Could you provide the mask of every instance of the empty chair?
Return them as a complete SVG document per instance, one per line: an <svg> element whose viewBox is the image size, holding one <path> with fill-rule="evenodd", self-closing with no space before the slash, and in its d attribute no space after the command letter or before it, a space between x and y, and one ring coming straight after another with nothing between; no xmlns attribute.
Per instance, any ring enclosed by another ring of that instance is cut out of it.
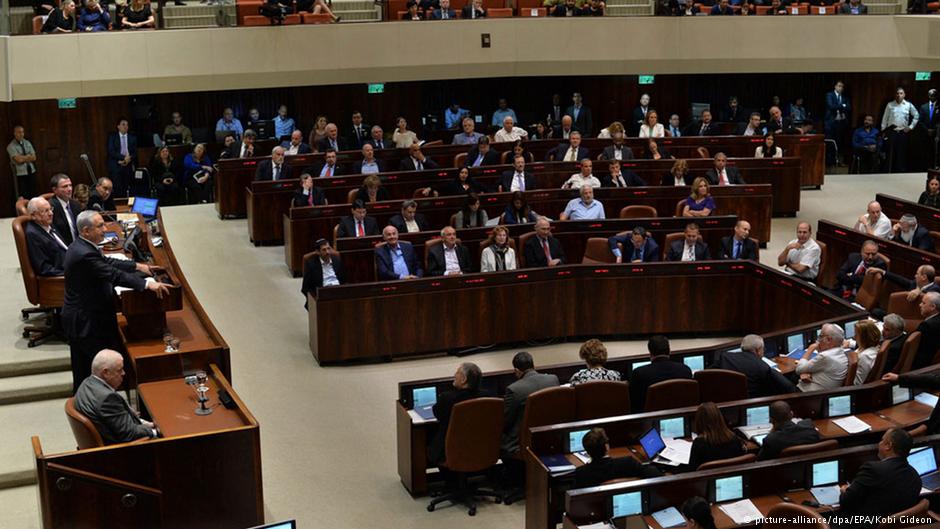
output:
<svg viewBox="0 0 940 529"><path fill-rule="evenodd" d="M822 441L815 443L790 446L782 450L779 456L780 458L807 454L815 454L830 450L834 450L839 448L839 444L837 440L831 438L830 440Z"/></svg>
<svg viewBox="0 0 940 529"><path fill-rule="evenodd" d="M607 238L596 237L592 237L587 240L584 253L582 260L582 264L593 264L614 263L616 259L610 250Z"/></svg>
<svg viewBox="0 0 940 529"><path fill-rule="evenodd" d="M765 522L761 525L762 529L827 529L830 527L823 517L816 511L808 507L792 503L779 503L770 508L766 516L771 519L782 520L788 520L785 522ZM801 523L796 523L792 521L796 519L800 519Z"/></svg>
<svg viewBox="0 0 940 529"><path fill-rule="evenodd" d="M621 209L619 216L619 218L654 218L658 216L658 212L654 207L646 205L630 205Z"/></svg>
<svg viewBox="0 0 940 529"><path fill-rule="evenodd" d="M709 151L706 147L701 147L701 146L696 148L696 152L699 156L699 157L704 159L708 159L712 158Z"/></svg>
<svg viewBox="0 0 940 529"><path fill-rule="evenodd" d="M845 387L854 385L854 379L855 379L858 367L858 362L853 362L849 361L846 376L844 380L843 385Z"/></svg>
<svg viewBox="0 0 940 529"><path fill-rule="evenodd" d="M752 453L732 458L710 461L699 466L697 470L700 471L731 466L754 462L757 460L757 455Z"/></svg>
<svg viewBox="0 0 940 529"><path fill-rule="evenodd" d="M889 295L888 305L886 312L890 314L892 313L897 314L905 319L905 329L908 333L914 331L922 320L918 306L918 302L911 302L907 300L907 292L894 292Z"/></svg>
<svg viewBox="0 0 940 529"><path fill-rule="evenodd" d="M818 282L819 278L824 277L824 272L827 256L827 247L826 243L816 240L816 242L820 249L820 264L819 264L817 277L815 282L819 283Z"/></svg>
<svg viewBox="0 0 940 529"><path fill-rule="evenodd" d="M74 401L74 397L67 399L65 405L65 409L69 424L74 436L79 450L104 446L103 439L94 424L83 414L76 409Z"/></svg>
<svg viewBox="0 0 940 529"><path fill-rule="evenodd" d="M649 412L684 407L695 406L700 403L699 385L695 380L675 379L652 384L647 391L644 411Z"/></svg>
<svg viewBox="0 0 940 529"><path fill-rule="evenodd" d="M891 344L890 340L884 340L880 347L878 353L870 371L863 383L864 384L880 380L884 370L889 348Z"/></svg>
<svg viewBox="0 0 940 529"><path fill-rule="evenodd" d="M586 420L630 414L630 401L629 386L628 382L606 381L595 381L575 385L576 420Z"/></svg>
<svg viewBox="0 0 940 529"><path fill-rule="evenodd" d="M747 399L747 377L743 374L735 371L719 369L698 370L693 376L698 383L700 397L701 401L718 403Z"/></svg>
<svg viewBox="0 0 940 529"><path fill-rule="evenodd" d="M884 277L880 274L866 274L862 283L856 294L855 302L862 306L869 311L876 307L883 289Z"/></svg>
<svg viewBox="0 0 940 529"><path fill-rule="evenodd" d="M934 247L935 253L940 253L940 231L929 231L929 235L933 241L935 248Z"/></svg>

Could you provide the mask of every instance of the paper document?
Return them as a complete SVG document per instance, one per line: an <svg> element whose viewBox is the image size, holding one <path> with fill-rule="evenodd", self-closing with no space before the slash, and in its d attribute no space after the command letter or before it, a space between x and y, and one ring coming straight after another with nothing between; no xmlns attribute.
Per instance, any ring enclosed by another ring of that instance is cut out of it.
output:
<svg viewBox="0 0 940 529"><path fill-rule="evenodd" d="M773 426L770 424L761 424L763 425L745 426L741 426L736 429L742 434L749 440L751 440L755 437L768 434L772 430Z"/></svg>
<svg viewBox="0 0 940 529"><path fill-rule="evenodd" d="M762 356L762 360L772 368L778 371L780 370L778 365L777 364L777 363L770 359Z"/></svg>
<svg viewBox="0 0 940 529"><path fill-rule="evenodd" d="M692 443L683 439L665 439L666 448L658 455L665 459L683 464L688 464L690 459Z"/></svg>
<svg viewBox="0 0 940 529"><path fill-rule="evenodd" d="M107 256L105 257L112 259L126 261L131 259L123 253L109 253L104 255Z"/></svg>
<svg viewBox="0 0 940 529"><path fill-rule="evenodd" d="M811 493L819 504L824 505L834 506L839 504L840 492L841 492L838 485L830 485L832 486L814 487L811 488Z"/></svg>
<svg viewBox="0 0 940 529"><path fill-rule="evenodd" d="M753 503L749 499L745 499L719 506L721 510L738 525L744 525L762 519L763 516Z"/></svg>
<svg viewBox="0 0 940 529"><path fill-rule="evenodd" d="M669 529L675 527L680 527L685 525L686 521L679 511L674 507L670 507L666 509L652 513L652 516L657 523L664 529Z"/></svg>
<svg viewBox="0 0 940 529"><path fill-rule="evenodd" d="M585 452L581 451L579 452L575 452L571 455L573 455L583 463L586 464L590 463L591 459L589 455Z"/></svg>
<svg viewBox="0 0 940 529"><path fill-rule="evenodd" d="M929 406L932 408L937 406L938 400L938 396L930 393L923 392L916 395L915 398L916 401Z"/></svg>
<svg viewBox="0 0 940 529"><path fill-rule="evenodd" d="M860 433L871 430L871 426L853 415L848 416L833 420L835 424L850 434Z"/></svg>
<svg viewBox="0 0 940 529"><path fill-rule="evenodd" d="M681 463L677 461L673 461L662 457L659 454L653 461L654 463L663 465L672 466L679 466Z"/></svg>
<svg viewBox="0 0 940 529"><path fill-rule="evenodd" d="M417 424L430 422L437 421L433 417L429 419L423 418L418 412L413 409L407 411L413 423Z"/></svg>
<svg viewBox="0 0 940 529"><path fill-rule="evenodd" d="M614 527L606 522L598 522L596 523L587 525L577 526L581 529L614 529Z"/></svg>

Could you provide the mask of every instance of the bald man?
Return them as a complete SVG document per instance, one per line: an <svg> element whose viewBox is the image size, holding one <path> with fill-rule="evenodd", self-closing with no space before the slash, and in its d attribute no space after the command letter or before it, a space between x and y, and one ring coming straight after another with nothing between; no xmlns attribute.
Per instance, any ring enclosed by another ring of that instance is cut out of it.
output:
<svg viewBox="0 0 940 529"><path fill-rule="evenodd" d="M87 209L108 212L116 211L117 209L113 196L113 183L108 177L101 177L98 181L93 192L91 194L88 203Z"/></svg>
<svg viewBox="0 0 940 529"><path fill-rule="evenodd" d="M92 362L91 369L92 374L83 381L75 394L75 408L93 422L106 445L128 442L143 438L157 438L158 432L154 423L140 419L137 412L133 410L125 399L117 390L121 386L124 376L123 358L116 350L104 349L96 354Z"/></svg>

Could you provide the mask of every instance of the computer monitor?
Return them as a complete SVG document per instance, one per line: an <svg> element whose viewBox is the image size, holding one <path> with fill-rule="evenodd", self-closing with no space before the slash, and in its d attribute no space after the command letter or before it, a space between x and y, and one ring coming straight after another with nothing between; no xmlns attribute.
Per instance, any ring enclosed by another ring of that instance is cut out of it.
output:
<svg viewBox="0 0 940 529"><path fill-rule="evenodd" d="M612 518L618 518L639 515L644 513L644 498L641 491L636 491L626 493L613 495L611 499L612 507L611 505Z"/></svg>
<svg viewBox="0 0 940 529"><path fill-rule="evenodd" d="M712 483L712 490L711 501L716 503L741 500L745 497L745 483L743 475L736 475L722 478L716 478Z"/></svg>
<svg viewBox="0 0 940 529"><path fill-rule="evenodd" d="M583 442L583 437L591 430L578 430L569 432L568 437L567 453L581 452L584 451Z"/></svg>
<svg viewBox="0 0 940 529"><path fill-rule="evenodd" d="M912 450L907 457L907 461L918 473L921 476L937 471L937 464L933 448L929 446Z"/></svg>
<svg viewBox="0 0 940 529"><path fill-rule="evenodd" d="M663 419L659 421L659 430L664 438L682 438L686 436L685 421L684 417L674 417L676 418Z"/></svg>
<svg viewBox="0 0 940 529"><path fill-rule="evenodd" d="M660 434L655 428L651 428L639 440L642 447L650 460L654 459L657 455L665 449L665 444Z"/></svg>
<svg viewBox="0 0 940 529"><path fill-rule="evenodd" d="M158 203L158 199L145 197L135 197L132 209L132 213L140 214L147 218L152 218L156 216L156 214Z"/></svg>
<svg viewBox="0 0 940 529"><path fill-rule="evenodd" d="M903 388L899 386L892 386L892 404L897 405L910 400L913 398L912 394L912 390L909 388Z"/></svg>
<svg viewBox="0 0 940 529"><path fill-rule="evenodd" d="M844 334L846 339L853 339L855 336L855 328L858 321L850 321L845 324Z"/></svg>
<svg viewBox="0 0 940 529"><path fill-rule="evenodd" d="M414 388L412 392L413 402L413 408L420 408L434 405L437 401L437 388L434 386L424 387Z"/></svg>
<svg viewBox="0 0 940 529"><path fill-rule="evenodd" d="M852 414L852 399L851 395L839 395L837 396L831 396L827 398L826 407L826 417L838 417Z"/></svg>
<svg viewBox="0 0 940 529"><path fill-rule="evenodd" d="M764 357L771 359L778 355L778 343L777 339L769 339L764 341Z"/></svg>
<svg viewBox="0 0 940 529"><path fill-rule="evenodd" d="M803 352L805 349L805 341L804 336L801 332L800 334L795 334L787 336L787 351L789 355L797 351Z"/></svg>
<svg viewBox="0 0 940 529"><path fill-rule="evenodd" d="M289 520L280 522L258 526L253 527L248 529L297 529L296 522L295 520Z"/></svg>
<svg viewBox="0 0 940 529"><path fill-rule="evenodd" d="M837 460L827 461L815 463L811 465L810 487L818 487L835 484L839 483L839 473L840 467L838 459Z"/></svg>
<svg viewBox="0 0 940 529"><path fill-rule="evenodd" d="M632 366L632 370L635 370L640 368L651 364L651 361L647 360L645 361L638 361L633 363Z"/></svg>
<svg viewBox="0 0 940 529"><path fill-rule="evenodd" d="M769 406L759 406L755 407L750 407L745 409L746 419L746 426L751 426L769 424L771 423L769 416Z"/></svg>
<svg viewBox="0 0 940 529"><path fill-rule="evenodd" d="M272 121L268 120L259 120L252 123L251 128L256 134L258 139L268 139L274 137L274 125Z"/></svg>
<svg viewBox="0 0 940 529"><path fill-rule="evenodd" d="M183 135L181 134L166 134L164 137L164 144L168 146L182 145Z"/></svg>
<svg viewBox="0 0 940 529"><path fill-rule="evenodd" d="M704 355L694 355L692 356L688 356L683 358L683 363L690 368L690 370L694 373L698 371L704 370Z"/></svg>

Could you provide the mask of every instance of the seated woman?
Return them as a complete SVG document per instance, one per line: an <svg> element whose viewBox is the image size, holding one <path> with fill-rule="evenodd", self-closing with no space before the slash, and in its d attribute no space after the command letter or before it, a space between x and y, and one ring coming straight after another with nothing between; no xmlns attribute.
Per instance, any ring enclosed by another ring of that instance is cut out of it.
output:
<svg viewBox="0 0 940 529"><path fill-rule="evenodd" d="M402 117L398 117L396 121L397 126L395 130L393 131L392 140L397 148L402 148L406 149L415 143L420 143L417 136L413 131L408 130L406 118Z"/></svg>
<svg viewBox="0 0 940 529"><path fill-rule="evenodd" d="M626 137L626 132L621 122L615 121L605 128L600 131L597 137L599 139L608 139L612 138L614 134L618 132L623 133Z"/></svg>
<svg viewBox="0 0 940 529"><path fill-rule="evenodd" d="M598 486L609 480L632 477L649 478L657 477L662 475L661 471L655 466L641 464L636 458L629 456L614 458L609 457L609 440L604 429L600 428L593 428L583 436L582 445L590 457L590 462L574 470L574 488L582 488Z"/></svg>
<svg viewBox="0 0 940 529"><path fill-rule="evenodd" d="M312 149L315 149L320 140L326 137L326 127L329 123L327 117L320 115L315 119L315 126L311 131L309 135L308 142Z"/></svg>
<svg viewBox="0 0 940 529"><path fill-rule="evenodd" d="M774 133L769 133L765 135L763 144L759 146L755 149L755 158L781 158L783 155L783 151L780 147L776 146Z"/></svg>
<svg viewBox="0 0 940 529"><path fill-rule="evenodd" d="M541 121L536 124L534 132L530 133L529 138L531 140L540 140L549 139L553 137L553 127L544 122Z"/></svg>
<svg viewBox="0 0 940 529"><path fill-rule="evenodd" d="M123 16L121 23L122 27L126 29L143 29L155 27L155 20L149 4L145 4L143 0L132 0L129 6L124 9Z"/></svg>
<svg viewBox="0 0 940 529"><path fill-rule="evenodd" d="M77 19L78 30L84 32L91 32L108 31L111 22L109 13L107 8L103 6L96 0L87 0L85 6L81 11Z"/></svg>
<svg viewBox="0 0 940 529"><path fill-rule="evenodd" d="M711 509L710 503L704 498L697 496L688 499L681 506L681 512L688 522L686 526L690 529L716 529L716 524Z"/></svg>
<svg viewBox="0 0 940 529"><path fill-rule="evenodd" d="M515 252L513 248L509 246L509 232L506 226L500 225L495 227L488 238L489 244L481 253L481 272L490 272L511 270L515 270L517 266Z"/></svg>
<svg viewBox="0 0 940 529"><path fill-rule="evenodd" d="M521 139L516 140L513 146L512 153L511 155L506 155L507 163L511 163L515 158L515 157L520 155L523 156L527 163L534 163L534 155L527 150L524 139L520 138Z"/></svg>
<svg viewBox="0 0 940 529"><path fill-rule="evenodd" d="M75 188L73 192L73 199L78 202L82 211L88 208L89 203L91 195L91 191L89 186L85 184L78 184Z"/></svg>
<svg viewBox="0 0 940 529"><path fill-rule="evenodd" d="M300 176L302 188L295 192L292 198L292 207L321 206L328 205L328 201L321 188L314 186L314 178L308 173L304 173Z"/></svg>
<svg viewBox="0 0 940 529"><path fill-rule="evenodd" d="M686 200L683 209L682 216L687 217L705 217L712 214L716 208L715 202L709 192L710 187L706 178L702 177L698 177L693 181L691 194Z"/></svg>
<svg viewBox="0 0 940 529"><path fill-rule="evenodd" d="M524 193L517 191L512 194L511 200L504 211L502 221L503 224L520 224L533 223L538 219L538 215L528 207Z"/></svg>
<svg viewBox="0 0 940 529"><path fill-rule="evenodd" d="M203 203L208 202L211 196L212 186L211 180L216 171L207 152L205 144L200 143L195 145L192 153L187 154L184 158L183 165L184 169L183 176L183 184L189 191L189 203Z"/></svg>
<svg viewBox="0 0 940 529"><path fill-rule="evenodd" d="M470 176L470 170L466 167L462 167L455 178L442 184L435 189L431 187L424 188L421 193L425 196L429 196L433 193L437 196L457 196L472 193L485 193L487 190L485 186Z"/></svg>
<svg viewBox="0 0 940 529"><path fill-rule="evenodd" d="M734 432L728 428L724 418L714 402L706 402L699 406L693 421L693 432L698 436L692 443L691 452L688 469L693 471L703 464L713 461L737 457L746 454L746 447L743 440L736 436Z"/></svg>
<svg viewBox="0 0 940 529"><path fill-rule="evenodd" d="M461 229L475 227L484 227L489 219L486 211L481 209L479 196L474 193L470 193L467 197L464 207L455 215L454 228Z"/></svg>
<svg viewBox="0 0 940 529"><path fill-rule="evenodd" d="M381 186L381 181L379 177L373 174L366 177L363 182L363 186L359 189L353 200L360 200L364 203L370 203L389 200L389 195L387 190Z"/></svg>
<svg viewBox="0 0 940 529"><path fill-rule="evenodd" d="M406 12L402 14L401 20L410 20L417 21L424 20L423 14L419 11L417 1L411 0L406 4Z"/></svg>
<svg viewBox="0 0 940 529"><path fill-rule="evenodd" d="M586 363L587 367L575 373L570 380L571 385L595 381L617 381L621 380L621 373L617 371L608 369L605 366L608 356L606 347L599 339L590 339L583 344L580 349L579 355Z"/></svg>
<svg viewBox="0 0 940 529"><path fill-rule="evenodd" d="M684 159L677 159L674 163L670 171L671 178L664 180L663 185L669 186L671 181L676 186L683 186L688 185L689 173L688 162Z"/></svg>
<svg viewBox="0 0 940 529"><path fill-rule="evenodd" d="M76 17L76 3L72 0L62 0L59 8L53 9L44 22L41 29L41 33L45 34L52 33L65 33L77 30Z"/></svg>
<svg viewBox="0 0 940 529"><path fill-rule="evenodd" d="M857 369L853 385L862 385L868 376L873 366L878 353L882 338L881 332L875 324L870 320L863 320L856 325L855 339L857 347L856 349L847 353L849 359L849 363L857 363Z"/></svg>
<svg viewBox="0 0 940 529"><path fill-rule="evenodd" d="M935 176L931 176L926 185L926 189L920 196L918 200L918 204L940 209L940 179Z"/></svg>
<svg viewBox="0 0 940 529"><path fill-rule="evenodd" d="M644 122L640 127L638 137L643 138L660 138L665 137L666 134L664 126L658 122L658 113L652 109L648 109Z"/></svg>
<svg viewBox="0 0 940 529"><path fill-rule="evenodd" d="M155 183L156 192L161 206L177 205L182 203L182 190L180 182L182 172L179 164L172 156L168 147L164 146L157 150L149 165L149 172L151 180Z"/></svg>
<svg viewBox="0 0 940 529"><path fill-rule="evenodd" d="M667 150L659 148L657 141L651 138L648 142L644 151L644 159L652 160L673 159L673 157Z"/></svg>

